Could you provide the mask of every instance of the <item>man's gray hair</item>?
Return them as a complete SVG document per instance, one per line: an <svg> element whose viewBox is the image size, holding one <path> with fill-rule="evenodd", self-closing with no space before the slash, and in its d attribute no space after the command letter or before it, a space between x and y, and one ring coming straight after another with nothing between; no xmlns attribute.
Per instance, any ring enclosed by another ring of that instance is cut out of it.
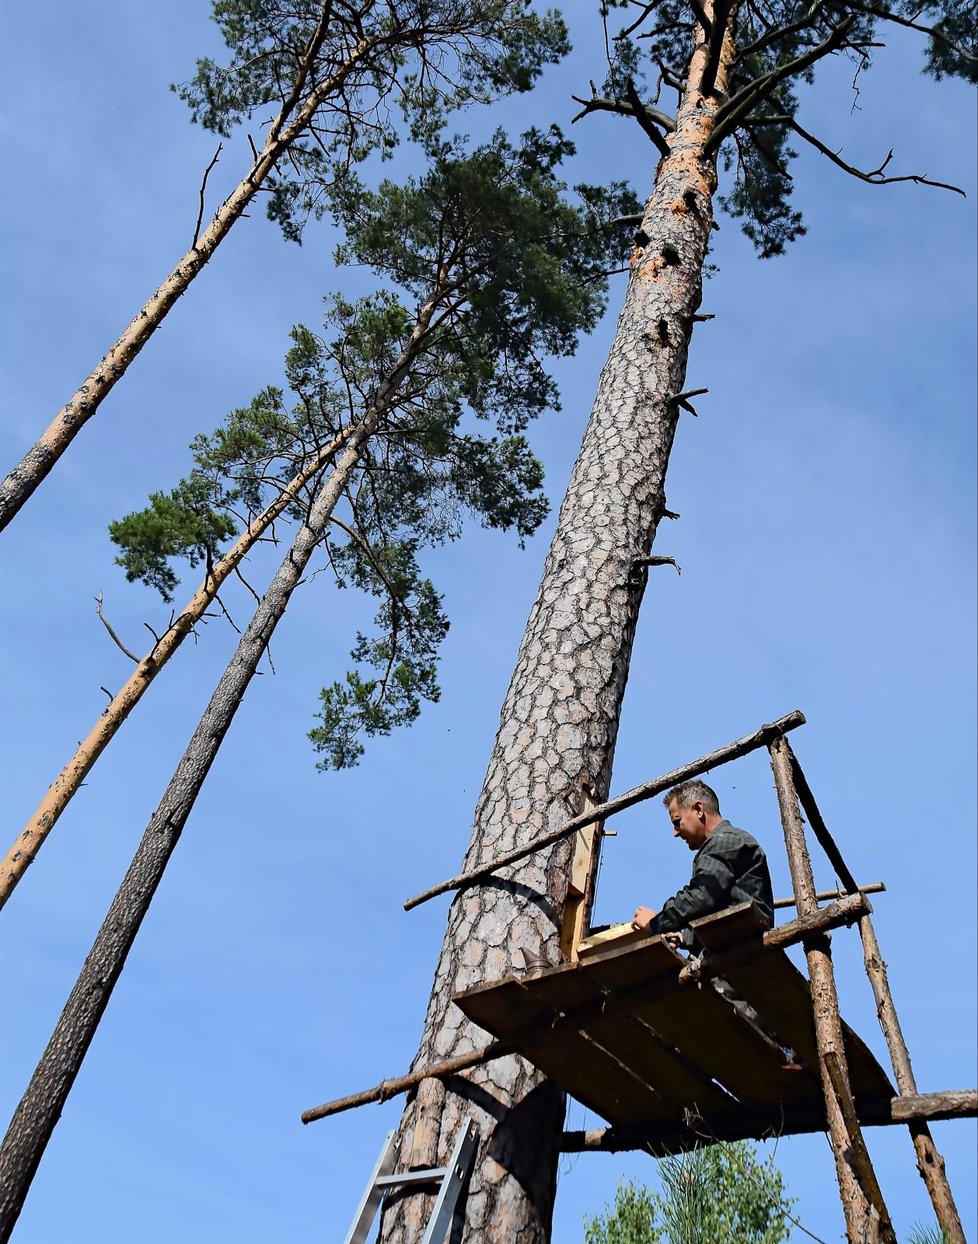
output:
<svg viewBox="0 0 978 1244"><path fill-rule="evenodd" d="M663 804L668 808L674 798L681 808L688 808L697 800L701 801L708 812L719 815L720 810L718 797L713 789L699 779L692 779L674 786L663 798Z"/></svg>

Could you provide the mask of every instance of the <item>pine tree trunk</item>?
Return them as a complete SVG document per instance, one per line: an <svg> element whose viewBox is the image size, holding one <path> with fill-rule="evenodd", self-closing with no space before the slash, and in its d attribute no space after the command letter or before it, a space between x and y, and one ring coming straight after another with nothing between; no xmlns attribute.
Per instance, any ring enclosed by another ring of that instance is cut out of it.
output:
<svg viewBox="0 0 978 1244"><path fill-rule="evenodd" d="M243 635L146 830L32 1078L12 1118L0 1149L0 1244L7 1244L34 1176L168 862L250 682L295 589L358 462L364 443L372 436L397 395L423 345L444 289L441 285L421 311L411 338L360 424L350 433L341 457L314 502Z"/></svg>
<svg viewBox="0 0 978 1244"><path fill-rule="evenodd" d="M715 163L702 154L720 99L699 92L706 50L701 44L692 56L687 91L648 203L616 336L566 496L507 695L464 866L468 870L525 844L567 818L569 798L586 784L600 801L607 793L617 729L645 576L635 561L647 556L665 506L664 480L678 417L694 313L700 304L702 272L712 221ZM446 1083L427 1080L408 1104L401 1126L400 1166L444 1164L463 1118L474 1117L482 1138L467 1197L464 1229L451 1236L475 1244L541 1244L549 1238L564 1101L560 1090L515 1055L486 1065ZM563 842L453 900L415 1068L483 1046L487 1038L450 1003L454 991L502 977L521 966L519 948L559 961L558 936L571 844ZM380 1237L384 1244L414 1244L432 1205L430 1196L403 1195L386 1213ZM728 37L721 55L716 88L722 93L733 47Z"/></svg>
<svg viewBox="0 0 978 1244"><path fill-rule="evenodd" d="M101 755L154 680L202 618L222 586L273 523L326 466L347 436L344 432L326 447L284 487L280 495L255 518L227 552L210 568L199 588L149 652L137 665L121 689L117 692L48 790L28 822L21 830L0 864L0 910L4 906L63 812Z"/></svg>
<svg viewBox="0 0 978 1244"><path fill-rule="evenodd" d="M28 1087L14 1113L0 1149L0 1244L9 1239L47 1144L53 1132L140 927L208 773L274 631L322 536L329 516L356 463L363 440L370 434L378 416L375 409L358 429L281 564L221 678L130 864Z"/></svg>
<svg viewBox="0 0 978 1244"><path fill-rule="evenodd" d="M273 122L261 152L257 153L251 167L215 214L211 222L135 316L120 337L14 469L0 483L0 532L4 529L41 484L132 363L244 213L281 158L306 131L320 105L331 94L342 91L367 49L364 44L333 77L315 87L304 100L299 99L311 76L321 44L326 36L330 5L322 3L320 19L299 66L292 93Z"/></svg>

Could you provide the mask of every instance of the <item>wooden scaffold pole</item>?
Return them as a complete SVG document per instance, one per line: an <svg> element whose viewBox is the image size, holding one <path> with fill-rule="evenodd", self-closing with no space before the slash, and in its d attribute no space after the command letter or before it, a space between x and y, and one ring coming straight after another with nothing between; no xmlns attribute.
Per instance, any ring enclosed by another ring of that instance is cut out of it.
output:
<svg viewBox="0 0 978 1244"><path fill-rule="evenodd" d="M877 1015L887 1044L899 1094L904 1098L916 1097L918 1092L908 1050L893 1000L887 973L870 915L865 913L858 922L863 949L865 966L876 1003ZM914 1119L907 1124L915 1148L918 1169L929 1193L938 1223L950 1244L966 1244L962 1225L946 1174L944 1159L936 1147L926 1120ZM783 746L789 756L799 799L810 824L820 841L830 836L808 783L788 742L784 739ZM841 878L848 888L852 879Z"/></svg>
<svg viewBox="0 0 978 1244"><path fill-rule="evenodd" d="M849 1244L878 1240L885 1244L898 1244L857 1118L849 1081L829 938L822 933L804 941L811 986L815 1030L828 1123ZM817 911L815 884L786 740L780 736L768 744L798 915L803 918Z"/></svg>

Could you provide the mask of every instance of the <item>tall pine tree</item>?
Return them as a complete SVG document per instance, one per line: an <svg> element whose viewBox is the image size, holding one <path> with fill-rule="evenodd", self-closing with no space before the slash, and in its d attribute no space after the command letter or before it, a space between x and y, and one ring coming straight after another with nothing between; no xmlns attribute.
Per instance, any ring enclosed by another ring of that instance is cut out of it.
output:
<svg viewBox="0 0 978 1244"><path fill-rule="evenodd" d="M752 0L655 0L650 4L605 5L606 20L622 9L624 29L609 33L607 78L581 101L584 113L610 112L632 118L656 160L652 190L635 241L623 309L519 652L461 871L491 868L494 858L527 845L566 818L566 792L588 790L598 801L606 797L637 618L646 582L642 568L666 510L665 477L678 419L693 406L685 382L687 351L697 318L720 175L727 175L718 205L740 222L762 256L778 255L802 231L803 221L790 199L793 144L810 143L847 172L875 185L912 176L850 167L800 121L798 89L827 57L847 57L857 68L868 63L880 29L890 23L917 28L927 42L929 71L975 79L975 10L956 3L914 9L840 1L760 4ZM462 1240L536 1244L549 1238L564 1101L560 1091L520 1058L510 1055L449 1081L425 1080L408 1105L401 1123L401 1161L434 1165L446 1161L463 1118L474 1117L482 1131ZM524 947L555 964L572 845L565 841L459 894L452 903L414 1070L478 1049L486 1035L461 1017L451 1001L454 992L507 975ZM402 1198L384 1217L382 1244L410 1244L430 1207L418 1196ZM836 1157L851 1238L868 1225L868 1203L842 1154ZM928 1135L917 1135L918 1162L930 1178L936 1165ZM674 112L659 107L662 89L675 94Z"/></svg>

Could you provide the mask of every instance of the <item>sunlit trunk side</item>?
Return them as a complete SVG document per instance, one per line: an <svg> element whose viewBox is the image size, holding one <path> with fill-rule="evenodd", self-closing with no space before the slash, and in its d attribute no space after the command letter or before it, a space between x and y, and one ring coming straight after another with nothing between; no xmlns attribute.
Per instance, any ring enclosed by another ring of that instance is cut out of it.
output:
<svg viewBox="0 0 978 1244"><path fill-rule="evenodd" d="M664 478L680 411L673 397L683 390L692 319L700 303L702 273L712 222L715 164L702 154L720 98L699 92L706 51L700 44L689 63L689 84L645 213L622 313L525 633L475 818L465 869L480 865L535 838L567 817L567 796L587 783L599 800L606 795L643 581L633 563L647 555L665 505ZM541 1244L549 1238L564 1101L561 1093L520 1058L509 1056L443 1084L426 1080L402 1118L401 1163L431 1165L445 1163L464 1117L476 1119L482 1137L468 1196L463 1239L472 1244ZM459 989L505 976L520 966L519 948L559 961L558 933L571 845L561 844L454 898L415 1068L465 1052L488 1040L450 1001ZM412 1193L387 1211L380 1235L383 1244L412 1244L431 1207L431 1198ZM728 36L721 52L716 88L722 93L734 46Z"/></svg>

